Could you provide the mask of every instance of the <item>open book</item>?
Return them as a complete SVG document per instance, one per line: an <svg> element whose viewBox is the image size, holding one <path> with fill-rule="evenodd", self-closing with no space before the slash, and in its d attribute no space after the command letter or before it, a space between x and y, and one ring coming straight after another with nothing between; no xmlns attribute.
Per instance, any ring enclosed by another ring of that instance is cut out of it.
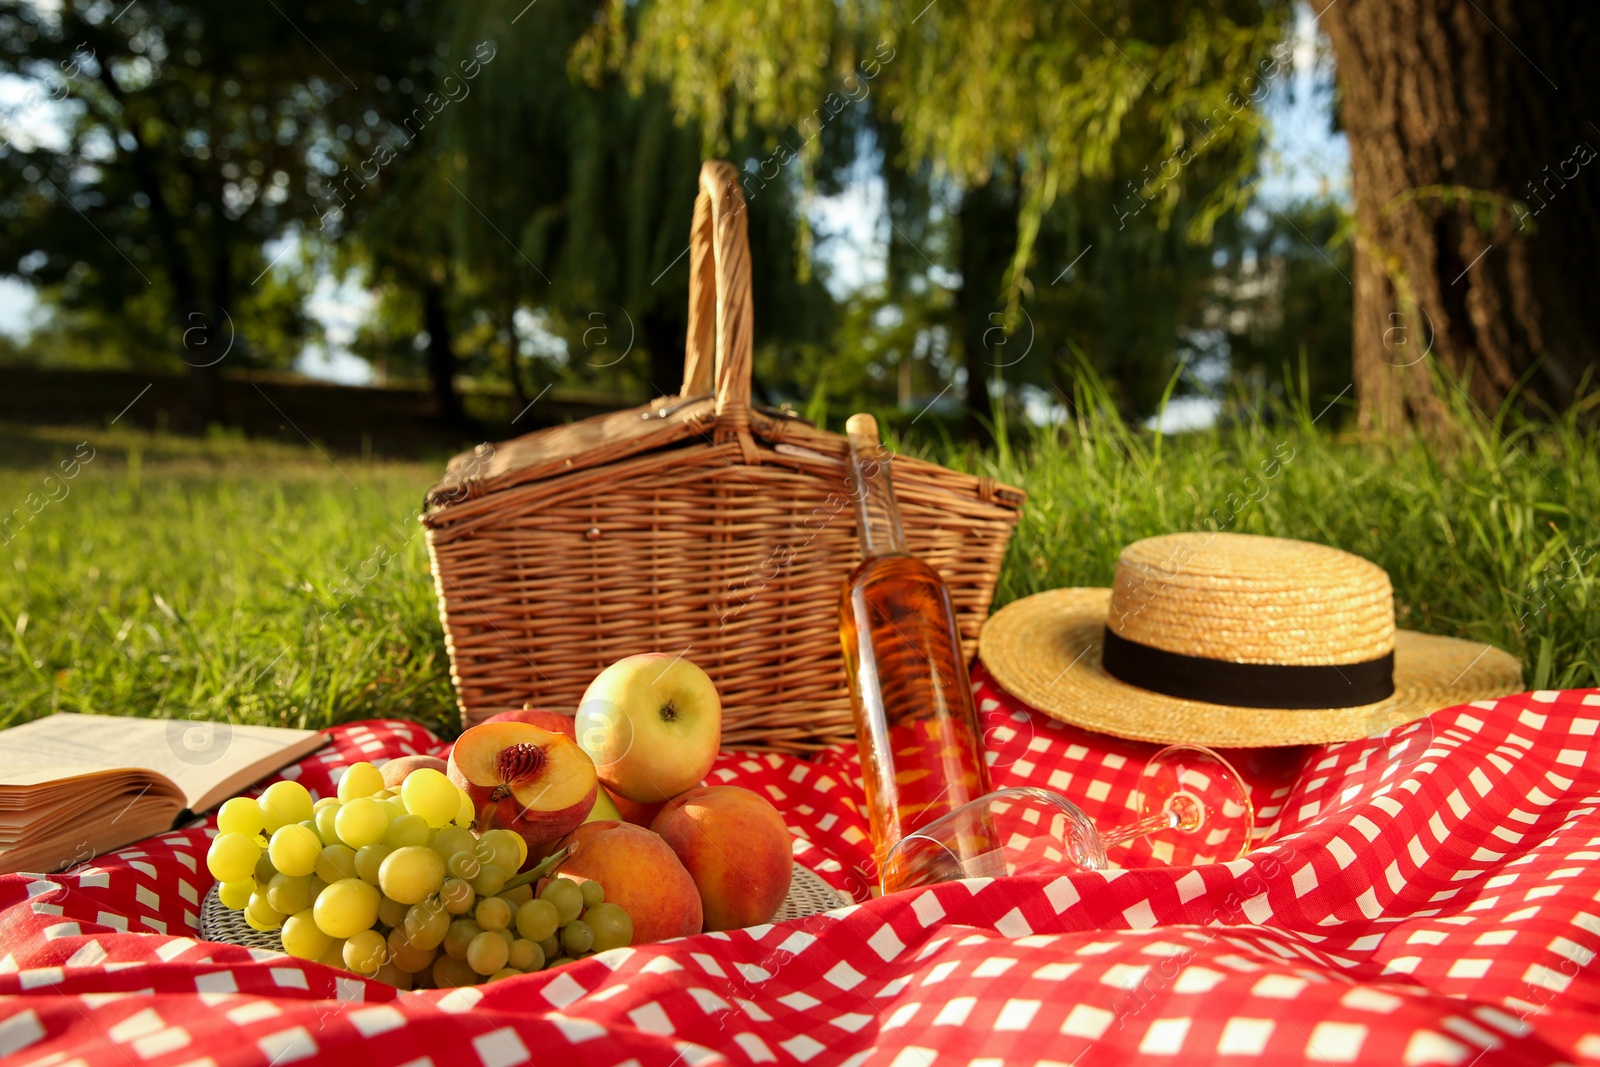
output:
<svg viewBox="0 0 1600 1067"><path fill-rule="evenodd" d="M320 732L191 720L164 720L61 713L0 731L0 873L60 870L140 839L166 832L321 746L326 740Z"/></svg>

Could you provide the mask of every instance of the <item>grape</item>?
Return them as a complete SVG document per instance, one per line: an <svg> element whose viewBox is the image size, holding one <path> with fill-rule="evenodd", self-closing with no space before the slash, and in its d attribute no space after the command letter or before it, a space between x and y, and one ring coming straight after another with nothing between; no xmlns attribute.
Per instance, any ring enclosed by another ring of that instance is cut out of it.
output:
<svg viewBox="0 0 1600 1067"><path fill-rule="evenodd" d="M477 875L470 880L473 888L481 896L492 896L498 893L503 887L507 879L507 875L504 869L495 864L486 864L481 866Z"/></svg>
<svg viewBox="0 0 1600 1067"><path fill-rule="evenodd" d="M592 948L594 941L594 934L590 926L582 920L575 920L562 929L561 940L563 948L569 956L576 958Z"/></svg>
<svg viewBox="0 0 1600 1067"><path fill-rule="evenodd" d="M319 957L319 962L334 968L344 969L343 954L342 956L344 940L336 938L330 940L328 949Z"/></svg>
<svg viewBox="0 0 1600 1067"><path fill-rule="evenodd" d="M252 838L241 833L221 833L212 841L207 854L207 867L214 878L221 882L238 882L250 877L255 870L262 851Z"/></svg>
<svg viewBox="0 0 1600 1067"><path fill-rule="evenodd" d="M483 932L474 921L467 919L458 919L451 923L443 942L443 946L447 954L455 958L464 959L469 944L477 935Z"/></svg>
<svg viewBox="0 0 1600 1067"><path fill-rule="evenodd" d="M553 936L559 927L559 913L550 901L542 899L535 899L520 905L517 911L515 921L517 930L521 937L537 942L542 941Z"/></svg>
<svg viewBox="0 0 1600 1067"><path fill-rule="evenodd" d="M369 797L385 789L381 770L370 763L365 761L356 763L348 767L338 783L337 800L344 802L359 798Z"/></svg>
<svg viewBox="0 0 1600 1067"><path fill-rule="evenodd" d="M354 862L357 877L374 885L379 884L381 865L393 850L383 844L371 844L356 850Z"/></svg>
<svg viewBox="0 0 1600 1067"><path fill-rule="evenodd" d="M583 895L577 883L565 878L558 877L551 880L540 895L555 907L559 917L560 924L564 926L576 919L583 909Z"/></svg>
<svg viewBox="0 0 1600 1067"><path fill-rule="evenodd" d="M474 824L476 817L476 812L470 797L464 791L460 791L457 812L453 821L463 827L469 827Z"/></svg>
<svg viewBox="0 0 1600 1067"><path fill-rule="evenodd" d="M430 768L422 768L409 773L402 783L400 793L408 811L424 818L430 828L441 829L459 813L461 792L444 773Z"/></svg>
<svg viewBox="0 0 1600 1067"><path fill-rule="evenodd" d="M402 800L398 797L386 797L379 800L388 812L391 821L409 813Z"/></svg>
<svg viewBox="0 0 1600 1067"><path fill-rule="evenodd" d="M436 852L423 846L408 846L394 850L380 865L379 883L385 894L407 905L415 904L440 889L445 878L445 864Z"/></svg>
<svg viewBox="0 0 1600 1067"><path fill-rule="evenodd" d="M256 890L256 882L252 877L238 881L220 883L218 893L220 902L226 907L234 911L240 911L247 906L249 898Z"/></svg>
<svg viewBox="0 0 1600 1067"><path fill-rule="evenodd" d="M402 970L412 973L420 972L430 967L436 955L434 948L423 949L413 945L402 930L396 928L390 932L387 941L390 960Z"/></svg>
<svg viewBox="0 0 1600 1067"><path fill-rule="evenodd" d="M272 836L268 852L274 866L281 873L296 877L309 876L315 869L317 859L323 846L316 832L295 823L279 828Z"/></svg>
<svg viewBox="0 0 1600 1067"><path fill-rule="evenodd" d="M554 958L562 951L559 936L554 935L537 942L538 946L548 961ZM547 962L546 966L550 966Z"/></svg>
<svg viewBox="0 0 1600 1067"><path fill-rule="evenodd" d="M281 939L284 949L289 955L308 960L316 960L326 952L333 941L316 926L311 910L307 908L290 915L282 924Z"/></svg>
<svg viewBox="0 0 1600 1067"><path fill-rule="evenodd" d="M313 818L326 808L331 806L337 807L340 802L336 796L324 796L314 801L312 806L313 814Z"/></svg>
<svg viewBox="0 0 1600 1067"><path fill-rule="evenodd" d="M474 918L482 930L497 931L506 929L512 919L512 910L509 903L498 897L488 897L478 903Z"/></svg>
<svg viewBox="0 0 1600 1067"><path fill-rule="evenodd" d="M243 913L247 925L252 929L259 932L270 932L278 929L278 924L264 922L260 920L247 908Z"/></svg>
<svg viewBox="0 0 1600 1067"><path fill-rule="evenodd" d="M525 938L515 939L508 953L508 965L523 972L537 971L544 966L544 954L538 944Z"/></svg>
<svg viewBox="0 0 1600 1067"><path fill-rule="evenodd" d="M633 924L627 912L615 903L601 903L588 910L582 919L593 932L592 951L599 952L631 944L633 935Z"/></svg>
<svg viewBox="0 0 1600 1067"><path fill-rule="evenodd" d="M374 930L366 929L351 935L345 942L342 955L348 969L357 974L372 977L388 959L387 943L385 937Z"/></svg>
<svg viewBox="0 0 1600 1067"><path fill-rule="evenodd" d="M454 915L464 915L474 907L477 898L470 884L458 878L451 878L446 880L439 891L440 900L445 910Z"/></svg>
<svg viewBox="0 0 1600 1067"><path fill-rule="evenodd" d="M273 907L264 892L257 890L251 897L245 909L246 915L272 928L279 926L285 918L284 914Z"/></svg>
<svg viewBox="0 0 1600 1067"><path fill-rule="evenodd" d="M332 802L316 812L313 820L319 836L324 844L329 845L339 843L336 827L337 816L341 806L338 800L332 798Z"/></svg>
<svg viewBox="0 0 1600 1067"><path fill-rule="evenodd" d="M409 910L409 906L386 895L380 901L378 912L378 920L384 927L397 928L402 925Z"/></svg>
<svg viewBox="0 0 1600 1067"><path fill-rule="evenodd" d="M358 877L355 865L355 851L343 844L335 843L327 845L321 849L314 868L314 874L328 884L343 878Z"/></svg>
<svg viewBox="0 0 1600 1067"><path fill-rule="evenodd" d="M505 941L493 931L482 931L469 942L466 952L466 959L472 970L481 975L487 976L503 968L507 962L509 950Z"/></svg>
<svg viewBox="0 0 1600 1067"><path fill-rule="evenodd" d="M477 839L470 830L457 826L450 825L443 828L434 833L430 846L447 858L453 857L458 852L466 852L470 854L476 847Z"/></svg>
<svg viewBox="0 0 1600 1067"><path fill-rule="evenodd" d="M432 835L426 823L419 815L403 814L391 820L381 842L393 848L413 846L427 846Z"/></svg>
<svg viewBox="0 0 1600 1067"><path fill-rule="evenodd" d="M263 814L265 828L270 834L285 825L294 824L312 817L312 799L305 787L294 781L277 781L266 788L257 802Z"/></svg>
<svg viewBox="0 0 1600 1067"><path fill-rule="evenodd" d="M471 985L480 980L478 976L464 960L445 955L435 959L432 970L432 977L435 986L442 989Z"/></svg>
<svg viewBox="0 0 1600 1067"><path fill-rule="evenodd" d="M264 845L257 844L260 854L254 869L254 880L263 885L269 882L272 876L277 873Z"/></svg>
<svg viewBox="0 0 1600 1067"><path fill-rule="evenodd" d="M217 824L219 831L226 833L237 833L252 837L264 830L265 820L259 805L255 800L245 797L234 797L224 803L218 811Z"/></svg>
<svg viewBox="0 0 1600 1067"><path fill-rule="evenodd" d="M433 899L415 905L408 911L404 923L404 933L409 942L419 950L432 951L440 945L447 934L450 924L450 915Z"/></svg>
<svg viewBox="0 0 1600 1067"><path fill-rule="evenodd" d="M318 928L331 937L347 938L371 927L376 920L380 897L378 890L361 879L342 879L331 884L318 897L313 906L313 914Z"/></svg>
<svg viewBox="0 0 1600 1067"><path fill-rule="evenodd" d="M387 830L389 821L389 811L379 802L370 798L358 798L342 804L335 819L335 828L340 841L357 850L380 841Z"/></svg>
<svg viewBox="0 0 1600 1067"><path fill-rule="evenodd" d="M504 967L493 974L489 976L488 980L493 981L516 976L525 972L509 967Z"/></svg>
<svg viewBox="0 0 1600 1067"><path fill-rule="evenodd" d="M514 910L533 898L533 887L529 884L525 883L510 889L503 889L499 896L511 904Z"/></svg>
<svg viewBox="0 0 1600 1067"><path fill-rule="evenodd" d="M603 902L604 898L603 886L596 880L591 879L583 881L579 885L584 908L592 908Z"/></svg>
<svg viewBox="0 0 1600 1067"><path fill-rule="evenodd" d="M311 888L311 879L306 876L293 876L280 872L271 879L266 890L266 899L275 910L287 916L296 914L311 907L314 898Z"/></svg>
<svg viewBox="0 0 1600 1067"><path fill-rule="evenodd" d="M485 846L490 853L483 862L495 864L507 872L514 872L522 865L526 852L526 845L518 834L504 829L494 829L485 833L480 840L480 846Z"/></svg>
<svg viewBox="0 0 1600 1067"><path fill-rule="evenodd" d="M376 980L397 989L408 990L413 987L414 975L399 968L391 961L382 965L372 977Z"/></svg>
<svg viewBox="0 0 1600 1067"><path fill-rule="evenodd" d="M477 876L481 870L481 866L475 854L469 850L463 850L450 855L447 862L447 867L450 874L457 878L469 881Z"/></svg>
<svg viewBox="0 0 1600 1067"><path fill-rule="evenodd" d="M293 824L304 828L311 833L319 836L318 848L323 844L320 840L320 832L314 817Z"/></svg>
<svg viewBox="0 0 1600 1067"><path fill-rule="evenodd" d="M560 956L548 961L546 969L551 969L562 966L575 961L572 957Z"/></svg>

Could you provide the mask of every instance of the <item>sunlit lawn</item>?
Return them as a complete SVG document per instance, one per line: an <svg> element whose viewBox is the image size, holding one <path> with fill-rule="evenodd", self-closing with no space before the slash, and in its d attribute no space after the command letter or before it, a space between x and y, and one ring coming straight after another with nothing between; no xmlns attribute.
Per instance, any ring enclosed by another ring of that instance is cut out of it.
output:
<svg viewBox="0 0 1600 1067"><path fill-rule="evenodd" d="M13 519L0 535L0 725L60 710L208 717L307 727L378 716L406 716L448 732L455 717L444 644L416 508L443 464L368 462L273 444L12 426L0 430L0 516ZM1031 493L1003 578L1000 601L1059 585L1108 583L1119 547L1144 535L1221 523L1225 529L1297 537L1339 545L1375 559L1394 577L1401 625L1497 643L1522 658L1529 687L1590 687L1600 672L1600 620L1592 558L1600 536L1600 441L1576 425L1502 433L1480 423L1446 459L1419 443L1379 447L1338 438L1302 416L1159 440L1105 419L1007 451L956 456Z"/></svg>

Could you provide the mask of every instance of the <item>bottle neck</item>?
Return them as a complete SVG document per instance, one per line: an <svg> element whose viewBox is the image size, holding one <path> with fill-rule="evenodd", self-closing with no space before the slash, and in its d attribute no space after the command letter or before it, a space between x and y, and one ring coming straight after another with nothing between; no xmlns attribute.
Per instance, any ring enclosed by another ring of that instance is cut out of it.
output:
<svg viewBox="0 0 1600 1067"><path fill-rule="evenodd" d="M850 452L850 486L855 507L858 535L863 559L887 556L908 555L906 547L890 474L890 451L877 442L875 438L869 442L852 437Z"/></svg>

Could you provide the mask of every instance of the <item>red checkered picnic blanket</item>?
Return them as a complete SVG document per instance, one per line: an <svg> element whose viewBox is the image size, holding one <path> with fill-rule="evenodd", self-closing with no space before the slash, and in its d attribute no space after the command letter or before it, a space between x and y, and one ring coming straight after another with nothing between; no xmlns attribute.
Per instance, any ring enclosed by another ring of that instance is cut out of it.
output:
<svg viewBox="0 0 1600 1067"><path fill-rule="evenodd" d="M853 752L812 761L725 754L711 777L763 791L787 816L798 861L856 897L858 905L798 921L613 951L563 968L477 987L405 993L289 956L196 940L199 904L210 882L203 861L210 828L170 833L63 875L0 877L0 1054L8 1064L119 1063L511 1064L520 1062L954 1065L1016 1063L1339 1062L1427 1064L1600 1062L1600 876L1599 691L1530 693L1448 709L1375 740L1235 756L1250 779L1260 815L1262 847L1233 864L957 882L869 901L868 845ZM976 682L997 784L1058 788L1108 824L1124 819L1139 766L1154 748L1087 733L1038 716L1000 692L979 670ZM343 764L442 747L415 724L384 721L339 727L329 748L285 772L321 796Z"/></svg>

